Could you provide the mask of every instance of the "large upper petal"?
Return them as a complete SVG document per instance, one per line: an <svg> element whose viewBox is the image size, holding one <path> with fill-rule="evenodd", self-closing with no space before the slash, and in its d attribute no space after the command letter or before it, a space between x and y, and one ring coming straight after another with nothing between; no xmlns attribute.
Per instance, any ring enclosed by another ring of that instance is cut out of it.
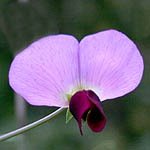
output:
<svg viewBox="0 0 150 150"><path fill-rule="evenodd" d="M78 59L78 49L79 45L77 40L73 37L68 35L57 35L53 36L48 36L37 41L33 43L16 56L11 65L9 73L9 81L12 88L19 94L27 100L30 104L37 105L57 106L64 107L68 106L68 102L66 94L78 86L79 82Z"/></svg>
<svg viewBox="0 0 150 150"><path fill-rule="evenodd" d="M100 97L101 101L108 99L111 99L122 96L130 92L136 88L140 82L142 77L144 66L142 57L136 46L127 36L122 33L115 30L109 30L101 32L92 35L86 36L80 43L80 50L79 54L80 58L80 73L81 83L84 89L85 88L91 89Z"/></svg>

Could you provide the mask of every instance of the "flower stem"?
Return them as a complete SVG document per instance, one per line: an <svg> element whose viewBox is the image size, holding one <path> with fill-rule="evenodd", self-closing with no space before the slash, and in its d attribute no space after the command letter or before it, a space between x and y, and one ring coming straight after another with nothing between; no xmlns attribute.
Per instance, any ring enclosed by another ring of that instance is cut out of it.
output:
<svg viewBox="0 0 150 150"><path fill-rule="evenodd" d="M58 109L54 112L43 118L30 124L16 130L8 133L1 136L0 137L0 142L3 141L7 140L8 139L23 133L28 131L40 125L45 123L56 116L58 114L64 110L66 108L60 108Z"/></svg>

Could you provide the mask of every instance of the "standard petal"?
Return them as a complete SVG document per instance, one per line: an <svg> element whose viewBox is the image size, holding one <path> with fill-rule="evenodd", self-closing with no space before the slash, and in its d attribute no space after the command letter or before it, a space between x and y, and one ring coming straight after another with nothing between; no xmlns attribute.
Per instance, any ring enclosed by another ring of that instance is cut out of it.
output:
<svg viewBox="0 0 150 150"><path fill-rule="evenodd" d="M80 71L81 85L86 89L91 89L99 96L101 101L108 99L111 99L122 96L130 92L136 88L140 82L142 77L144 68L143 61L142 57L136 46L127 36L122 33L115 30L109 30L90 35L81 40L80 45L80 50L79 54L80 58Z"/></svg>
<svg viewBox="0 0 150 150"><path fill-rule="evenodd" d="M37 41L32 44L16 56L11 65L9 73L9 81L11 86L16 92L27 100L30 104L37 105L55 106L62 107L67 107L68 105L67 95L66 97L67 92L71 92L70 90L77 87L79 83L78 59L78 49L79 45L77 40L73 37L68 35L57 35L53 36L48 36Z"/></svg>

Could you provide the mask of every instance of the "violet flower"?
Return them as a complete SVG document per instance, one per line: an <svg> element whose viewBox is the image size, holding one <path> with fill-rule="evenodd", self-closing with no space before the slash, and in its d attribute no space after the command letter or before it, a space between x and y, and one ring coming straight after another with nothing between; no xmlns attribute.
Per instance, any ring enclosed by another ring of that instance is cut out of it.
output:
<svg viewBox="0 0 150 150"><path fill-rule="evenodd" d="M82 135L82 129L81 120L87 120L87 122L92 131L99 132L105 127L106 119L101 104L102 101L116 98L124 95L132 91L137 87L141 80L143 73L144 66L142 57L135 44L124 34L115 30L109 30L90 35L83 38L80 43L72 36L63 34L50 36L45 37L33 43L16 56L10 67L9 76L9 80L11 87L29 103L33 105L64 107L68 107L71 113L77 121L80 129Z"/></svg>

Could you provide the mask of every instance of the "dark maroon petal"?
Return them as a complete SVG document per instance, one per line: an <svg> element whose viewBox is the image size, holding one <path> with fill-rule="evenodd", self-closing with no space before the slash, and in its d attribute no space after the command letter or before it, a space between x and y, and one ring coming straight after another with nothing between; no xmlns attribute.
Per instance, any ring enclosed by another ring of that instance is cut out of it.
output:
<svg viewBox="0 0 150 150"><path fill-rule="evenodd" d="M82 135L82 127L81 120L83 119L85 122L87 118L87 120L88 124L92 131L96 132L100 132L104 127L106 122L106 118L104 114L103 110L101 106L101 103L98 97L93 91L89 90L88 91L84 90L82 91L80 91L74 94L72 97L69 105L70 111L75 118L77 120L81 135Z"/></svg>
<svg viewBox="0 0 150 150"><path fill-rule="evenodd" d="M106 122L106 118L104 114L103 109L102 110L100 99L98 97L93 91L89 90L88 91L88 99L93 103L91 107L92 107L87 117L87 121L89 126L93 132L98 132L102 131L105 126Z"/></svg>
<svg viewBox="0 0 150 150"><path fill-rule="evenodd" d="M84 120L86 120L86 116L91 105L90 101L88 99L87 95L87 91L83 90L84 91L80 91L74 94L72 97L69 105L70 111L75 118L77 120L81 135L82 135L82 129L81 120L83 116Z"/></svg>

